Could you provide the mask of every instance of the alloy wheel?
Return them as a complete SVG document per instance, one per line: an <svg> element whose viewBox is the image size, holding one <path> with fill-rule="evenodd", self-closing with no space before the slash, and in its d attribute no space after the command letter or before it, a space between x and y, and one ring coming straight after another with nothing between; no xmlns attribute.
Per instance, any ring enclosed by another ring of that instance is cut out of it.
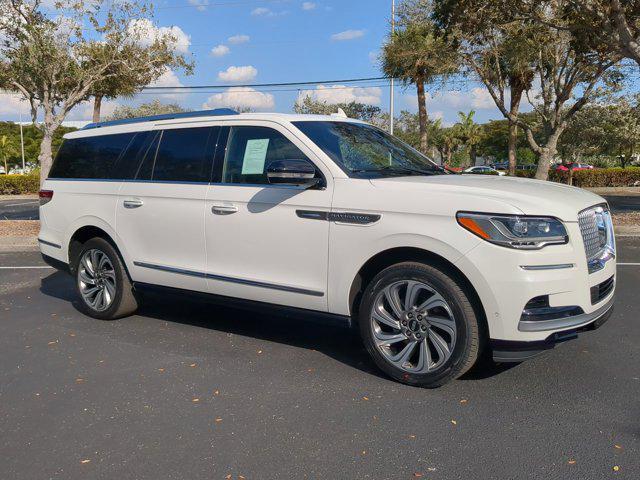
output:
<svg viewBox="0 0 640 480"><path fill-rule="evenodd" d="M451 357L456 341L456 322L450 306L441 294L433 287L425 283L413 280L401 280L386 286L377 296L373 304L370 321L374 342L377 349L390 364L408 373L417 374L433 372L439 368Z"/></svg>
<svg viewBox="0 0 640 480"><path fill-rule="evenodd" d="M116 277L114 268L112 263L108 256L102 251L97 249L89 249L81 257L78 269L78 280L79 288L83 301L92 309L100 312L109 308L113 302L116 294Z"/></svg>

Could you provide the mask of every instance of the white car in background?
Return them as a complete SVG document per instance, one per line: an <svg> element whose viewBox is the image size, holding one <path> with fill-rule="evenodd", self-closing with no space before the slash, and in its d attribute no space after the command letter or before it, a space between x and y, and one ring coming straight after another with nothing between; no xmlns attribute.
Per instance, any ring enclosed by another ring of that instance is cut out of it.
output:
<svg viewBox="0 0 640 480"><path fill-rule="evenodd" d="M257 312L277 311L357 325L364 343L374 362L391 377L406 384L428 387L439 386L463 374L486 352L499 361L521 361L604 322L612 312L616 276L615 243L610 213L605 200L587 191L554 183L519 178L450 174L405 143L364 122L339 117L251 113L216 110L93 124L67 135L41 191L39 246L46 261L73 274L81 309L94 318L111 320L135 313L143 290L203 295L226 304L251 304Z"/></svg>
<svg viewBox="0 0 640 480"><path fill-rule="evenodd" d="M505 176L507 172L497 170L489 166L475 166L467 168L462 173L481 174L491 174L501 176Z"/></svg>

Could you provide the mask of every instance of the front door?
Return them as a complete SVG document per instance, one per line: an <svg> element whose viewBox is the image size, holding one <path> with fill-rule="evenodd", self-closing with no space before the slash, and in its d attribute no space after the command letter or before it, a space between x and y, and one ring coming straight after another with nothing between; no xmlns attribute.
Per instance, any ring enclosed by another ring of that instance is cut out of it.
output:
<svg viewBox="0 0 640 480"><path fill-rule="evenodd" d="M207 291L205 272L205 237L204 233L205 199L210 179L216 142L220 129L216 127L181 127L162 127L151 132L151 136L139 154L137 170L132 179L123 183L119 195L116 230L127 250L127 254L131 262L130 273L134 281L192 290Z"/></svg>
<svg viewBox="0 0 640 480"><path fill-rule="evenodd" d="M210 293L322 311L327 310L327 277L329 222L322 218L322 214L330 211L333 187L332 179L326 168L320 164L309 149L280 125L270 126L235 126L223 130L228 133L226 149L218 149L222 154L216 157L216 181L209 187L205 211L205 224L207 248L207 276ZM269 185L265 169L274 160L308 159L314 163L322 180L322 186L312 189L300 187Z"/></svg>

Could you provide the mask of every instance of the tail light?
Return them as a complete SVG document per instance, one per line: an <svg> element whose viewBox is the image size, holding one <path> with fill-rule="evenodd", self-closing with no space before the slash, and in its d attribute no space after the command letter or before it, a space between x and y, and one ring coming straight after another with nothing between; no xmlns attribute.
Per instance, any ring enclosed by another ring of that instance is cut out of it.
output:
<svg viewBox="0 0 640 480"><path fill-rule="evenodd" d="M40 190L39 193L39 200L40 206L44 205L51 201L53 197L54 192L51 190Z"/></svg>

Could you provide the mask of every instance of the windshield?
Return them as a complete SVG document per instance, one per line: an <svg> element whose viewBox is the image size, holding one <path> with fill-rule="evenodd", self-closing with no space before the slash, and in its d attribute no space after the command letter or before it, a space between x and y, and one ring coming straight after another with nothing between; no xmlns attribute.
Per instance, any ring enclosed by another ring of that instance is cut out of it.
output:
<svg viewBox="0 0 640 480"><path fill-rule="evenodd" d="M306 135L349 175L366 178L384 176L427 175L445 174L446 172L425 156L405 143L377 128L369 125L345 122L319 121L300 121L293 124Z"/></svg>

